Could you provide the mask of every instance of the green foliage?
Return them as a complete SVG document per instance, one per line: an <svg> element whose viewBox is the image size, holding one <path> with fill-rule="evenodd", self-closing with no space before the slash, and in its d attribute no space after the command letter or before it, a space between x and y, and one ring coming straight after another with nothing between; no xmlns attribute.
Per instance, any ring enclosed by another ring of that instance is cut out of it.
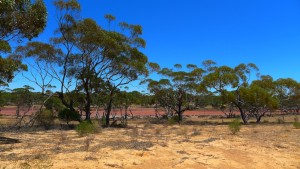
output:
<svg viewBox="0 0 300 169"><path fill-rule="evenodd" d="M276 88L275 86L275 96L278 98L279 102L279 109L283 110L287 110L287 109L291 110L295 110L300 104L300 84L296 81L294 79L288 78L281 78L275 81Z"/></svg>
<svg viewBox="0 0 300 169"><path fill-rule="evenodd" d="M263 120L263 123L269 123L269 120Z"/></svg>
<svg viewBox="0 0 300 169"><path fill-rule="evenodd" d="M196 99L195 95L206 91L204 87L199 87L199 84L202 80L204 74L204 70L194 65L187 65L188 71L181 70L183 66L179 64L175 64L174 67L176 69L162 68L157 72L165 77L164 78L156 81L157 80L148 79L142 82L144 83L148 83L148 88L152 95L153 93L153 99L155 104L165 109L169 109L173 111L177 114L182 115L185 111L195 109L198 104L196 103ZM182 116L180 116L178 121L182 121Z"/></svg>
<svg viewBox="0 0 300 169"><path fill-rule="evenodd" d="M242 95L241 89L245 89L249 86L248 81L249 83L249 78L251 74L251 71L258 71L258 69L255 65L251 63L247 64L240 64L232 68L228 66L215 66L215 63L212 61L205 61L204 64L208 73L205 77L202 84L212 91L216 93L220 94L221 98L222 104L232 104L239 109L242 119L244 123L248 123L245 112L247 112L248 105L245 104L249 103L243 99L245 98Z"/></svg>
<svg viewBox="0 0 300 169"><path fill-rule="evenodd" d="M92 122L88 121L82 121L76 128L76 132L80 135L78 136L82 136L95 133L99 131L99 130Z"/></svg>
<svg viewBox="0 0 300 169"><path fill-rule="evenodd" d="M293 126L297 129L300 129L300 122L293 122Z"/></svg>
<svg viewBox="0 0 300 169"><path fill-rule="evenodd" d="M239 132L241 128L241 124L239 119L234 119L236 120L231 121L228 126L229 129L232 134L235 134Z"/></svg>
<svg viewBox="0 0 300 169"><path fill-rule="evenodd" d="M293 126L297 129L300 129L300 123L297 116L294 118Z"/></svg>
<svg viewBox="0 0 300 169"><path fill-rule="evenodd" d="M62 110L58 113L58 117L59 119L67 122L67 124L71 121L80 121L80 115L77 111L73 111L69 109L66 108Z"/></svg>
<svg viewBox="0 0 300 169"><path fill-rule="evenodd" d="M39 124L39 125L43 126L46 130L50 129L54 124L55 117L54 117L53 113L49 110L43 109L45 110L40 110L42 111L37 113L39 113L37 120Z"/></svg>
<svg viewBox="0 0 300 169"><path fill-rule="evenodd" d="M46 101L44 105L46 109L50 110L54 110L59 112L64 109L64 106L61 102L59 98L55 97L52 97Z"/></svg>
<svg viewBox="0 0 300 169"><path fill-rule="evenodd" d="M0 17L1 15L0 22L0 37L6 39L14 37L18 38L19 41L23 38L31 39L38 36L44 29L46 25L47 16L47 12L45 4L42 0L37 0L33 3L29 0L16 1L8 0L2 0L0 3Z"/></svg>
<svg viewBox="0 0 300 169"><path fill-rule="evenodd" d="M0 57L0 86L4 86L8 84L14 77L16 72L25 71L27 70L27 66L22 64L20 61L9 58L1 58L1 55Z"/></svg>
<svg viewBox="0 0 300 169"><path fill-rule="evenodd" d="M175 116L172 116L172 117L168 119L167 123L169 124L167 125L173 125L178 124L179 120L179 118L176 114Z"/></svg>

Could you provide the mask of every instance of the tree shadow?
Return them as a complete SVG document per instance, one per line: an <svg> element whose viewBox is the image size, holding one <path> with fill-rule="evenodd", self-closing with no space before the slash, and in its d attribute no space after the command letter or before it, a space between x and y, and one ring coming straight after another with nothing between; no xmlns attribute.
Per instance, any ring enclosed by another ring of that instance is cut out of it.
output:
<svg viewBox="0 0 300 169"><path fill-rule="evenodd" d="M21 143L18 139L14 139L5 137L1 137L0 135L0 144L10 144Z"/></svg>

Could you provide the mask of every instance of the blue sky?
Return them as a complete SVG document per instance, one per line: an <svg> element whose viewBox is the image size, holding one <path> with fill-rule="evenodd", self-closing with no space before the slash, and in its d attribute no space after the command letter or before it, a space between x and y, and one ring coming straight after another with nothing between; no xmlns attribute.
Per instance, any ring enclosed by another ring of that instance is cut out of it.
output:
<svg viewBox="0 0 300 169"><path fill-rule="evenodd" d="M92 18L105 28L108 25L103 17L106 14L113 14L117 19L117 21L123 21L134 24L140 24L143 28L143 38L147 41L147 46L144 52L148 57L150 61L159 63L163 67L172 67L175 63L187 64L191 63L196 64L200 64L204 60L210 59L215 61L220 65L225 65L234 66L240 63L255 63L260 69L261 74L270 75L276 79L290 77L300 82L300 0L186 0L125 0L79 0L82 7L82 16ZM43 41L51 37L56 26L55 17L55 10L50 0L46 0L49 15L47 28L37 39ZM23 77L17 77L15 81L19 80ZM13 87L17 83L13 83L9 86Z"/></svg>

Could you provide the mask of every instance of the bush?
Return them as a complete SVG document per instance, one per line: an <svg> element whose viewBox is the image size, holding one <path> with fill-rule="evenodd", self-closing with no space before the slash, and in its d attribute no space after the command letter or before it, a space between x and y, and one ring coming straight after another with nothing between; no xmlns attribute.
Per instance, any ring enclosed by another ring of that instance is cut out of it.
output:
<svg viewBox="0 0 300 169"><path fill-rule="evenodd" d="M52 97L48 100L47 100L45 104L44 103L45 108L52 111L52 112L54 111L58 112L64 109L64 106L61 102L59 98L55 97Z"/></svg>
<svg viewBox="0 0 300 169"><path fill-rule="evenodd" d="M51 128L52 125L53 127L54 123L54 119L55 119L53 114L54 113L49 110L45 109L46 110L41 110L41 111L38 116L37 120L39 124L40 125L41 125L47 130Z"/></svg>
<svg viewBox="0 0 300 169"><path fill-rule="evenodd" d="M267 120L263 120L263 123L269 123L269 121Z"/></svg>
<svg viewBox="0 0 300 169"><path fill-rule="evenodd" d="M80 122L80 123L76 128L76 130L80 137L81 136L82 136L95 133L99 131L98 129L92 122L88 121L82 121L84 122Z"/></svg>
<svg viewBox="0 0 300 169"><path fill-rule="evenodd" d="M174 125L178 123L179 119L179 117L177 116L172 116L172 117L168 119L168 125Z"/></svg>
<svg viewBox="0 0 300 169"><path fill-rule="evenodd" d="M239 119L237 119L233 120L232 122L230 122L228 126L230 131L231 131L232 134L235 134L240 131L241 127L241 123L240 123Z"/></svg>
<svg viewBox="0 0 300 169"><path fill-rule="evenodd" d="M293 125L296 129L300 129L300 123L297 116L296 118L295 116Z"/></svg>
<svg viewBox="0 0 300 169"><path fill-rule="evenodd" d="M69 109L66 109L66 108L62 110L58 113L58 117L59 119L67 122L67 124L71 121L80 121L80 115L77 111L73 111Z"/></svg>

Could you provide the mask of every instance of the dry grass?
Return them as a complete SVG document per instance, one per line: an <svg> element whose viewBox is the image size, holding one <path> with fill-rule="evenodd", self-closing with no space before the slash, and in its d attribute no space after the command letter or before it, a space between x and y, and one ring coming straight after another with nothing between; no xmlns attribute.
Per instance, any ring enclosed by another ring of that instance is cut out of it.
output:
<svg viewBox="0 0 300 169"><path fill-rule="evenodd" d="M189 124L168 126L163 124L149 124L147 120L129 121L129 128L105 128L102 132L83 137L79 137L75 130L57 130L21 132L12 131L2 133L1 137L20 141L20 143L12 142L8 144L0 143L0 168L126 168L130 169L175 168L286 168L292 168L296 169L300 167L300 130L294 128L292 124L294 117L285 117L285 121L282 125L277 123L277 117L268 118L268 123L244 125L238 135L234 135L230 134L227 124L230 120L224 119L217 119L195 118L186 119L191 123ZM201 123L206 120L205 124Z"/></svg>

